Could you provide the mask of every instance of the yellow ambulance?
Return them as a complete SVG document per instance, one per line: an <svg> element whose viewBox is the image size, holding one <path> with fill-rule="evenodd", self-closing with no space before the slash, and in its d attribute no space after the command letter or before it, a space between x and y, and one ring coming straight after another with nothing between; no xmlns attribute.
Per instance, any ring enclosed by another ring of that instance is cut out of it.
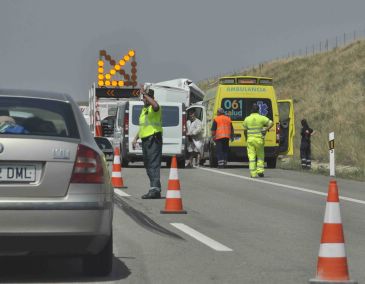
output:
<svg viewBox="0 0 365 284"><path fill-rule="evenodd" d="M205 120L205 138L203 159L208 160L211 167L215 167L217 163L215 144L210 135L210 128L219 108L223 108L226 115L230 116L234 129L234 141L230 143L229 162L237 162L248 161L245 136L244 138L243 122L246 116L248 116L254 103L258 105L260 114L266 116L273 121L274 125L267 133L265 137L265 159L268 168L275 168L278 155L293 155L293 141L295 132L294 123L294 113L292 100L277 100L273 84L272 78L251 76L230 76L220 78L215 97L203 101L202 106L205 109L200 112L205 114L201 119Z"/></svg>

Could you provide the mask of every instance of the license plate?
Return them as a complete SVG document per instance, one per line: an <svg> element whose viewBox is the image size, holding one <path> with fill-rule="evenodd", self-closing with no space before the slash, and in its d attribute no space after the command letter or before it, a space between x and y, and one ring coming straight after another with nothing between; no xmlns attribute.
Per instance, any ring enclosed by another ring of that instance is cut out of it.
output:
<svg viewBox="0 0 365 284"><path fill-rule="evenodd" d="M241 136L234 136L234 140L236 141L241 139Z"/></svg>
<svg viewBox="0 0 365 284"><path fill-rule="evenodd" d="M34 165L1 165L0 168L0 182L34 182L36 179L36 166Z"/></svg>

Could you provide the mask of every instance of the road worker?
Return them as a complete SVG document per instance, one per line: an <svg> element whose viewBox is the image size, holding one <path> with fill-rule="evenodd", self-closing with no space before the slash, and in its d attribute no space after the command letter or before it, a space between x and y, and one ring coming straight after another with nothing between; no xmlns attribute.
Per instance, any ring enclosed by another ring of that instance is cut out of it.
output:
<svg viewBox="0 0 365 284"><path fill-rule="evenodd" d="M211 130L212 137L216 144L216 153L218 164L218 168L224 168L227 164L229 148L229 139L233 140L234 131L232 125L231 118L225 114L224 108L218 108L217 112L217 116L214 118Z"/></svg>
<svg viewBox="0 0 365 284"><path fill-rule="evenodd" d="M141 86L141 98L144 103L139 119L139 123L140 127L139 131L132 142L133 149L135 149L139 138L142 140L142 147L144 163L145 168L150 181L150 188L148 192L142 196L142 199L156 199L161 198L161 192L160 171L162 156L162 130L163 132L162 123L162 112L161 108L154 98L154 91L151 89L146 90Z"/></svg>
<svg viewBox="0 0 365 284"><path fill-rule="evenodd" d="M252 178L260 177L264 177L264 145L265 135L268 130L273 126L273 122L265 116L259 114L259 106L253 103L250 115L246 117L243 123L244 133L247 143L247 152L249 161L249 165L250 173Z"/></svg>

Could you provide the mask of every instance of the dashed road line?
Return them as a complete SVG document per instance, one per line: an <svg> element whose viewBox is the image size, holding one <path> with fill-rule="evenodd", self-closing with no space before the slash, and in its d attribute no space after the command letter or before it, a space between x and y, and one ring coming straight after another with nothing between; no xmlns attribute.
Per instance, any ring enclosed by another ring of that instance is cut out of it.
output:
<svg viewBox="0 0 365 284"><path fill-rule="evenodd" d="M132 196L128 194L121 190L117 188L114 188L114 193L122 197L129 197Z"/></svg>
<svg viewBox="0 0 365 284"><path fill-rule="evenodd" d="M211 248L217 251L233 251L233 250L226 246L210 238L186 225L182 223L170 223L171 225L199 241Z"/></svg>
<svg viewBox="0 0 365 284"><path fill-rule="evenodd" d="M295 190L319 195L323 196L327 196L327 193L316 191L314 190L301 187L287 185L268 181L256 178L255 179L248 177L230 173L224 172L217 170L200 167L197 168L199 169L220 174L234 177L247 180L254 182L272 185L276 186ZM345 200L351 202L365 205L365 201L363 200L356 199L343 196L338 197L342 200Z"/></svg>

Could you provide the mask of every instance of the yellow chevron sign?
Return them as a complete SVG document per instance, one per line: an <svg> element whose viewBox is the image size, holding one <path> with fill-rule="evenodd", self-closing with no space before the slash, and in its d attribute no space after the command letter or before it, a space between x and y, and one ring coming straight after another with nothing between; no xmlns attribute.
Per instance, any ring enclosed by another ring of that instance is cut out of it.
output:
<svg viewBox="0 0 365 284"><path fill-rule="evenodd" d="M118 61L114 60L105 50L100 50L99 55L99 59L97 63L98 67L98 87L120 87L127 86L136 87L138 83L137 82L137 68L136 70L137 63L135 59L136 58L136 54L134 50L130 50ZM130 61L131 63L131 74L126 73L126 71L122 68ZM111 67L109 71L106 73L105 62L108 62ZM118 73L121 77L122 75L122 79L117 79L115 78Z"/></svg>

